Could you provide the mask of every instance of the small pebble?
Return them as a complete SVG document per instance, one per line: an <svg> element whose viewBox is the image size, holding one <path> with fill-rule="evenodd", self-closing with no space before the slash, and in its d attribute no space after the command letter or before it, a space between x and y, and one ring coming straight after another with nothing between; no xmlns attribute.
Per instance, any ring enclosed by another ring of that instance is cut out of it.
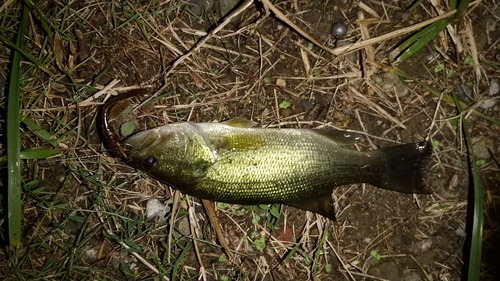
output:
<svg viewBox="0 0 500 281"><path fill-rule="evenodd" d="M497 147L495 144L495 141L491 138L484 136L482 136L472 137L472 141L474 153L477 159L488 160L492 157L489 151L490 149L494 154Z"/></svg>
<svg viewBox="0 0 500 281"><path fill-rule="evenodd" d="M496 79L492 79L490 82L489 92L490 96L492 96L496 95L499 91L500 90L499 87L498 80Z"/></svg>
<svg viewBox="0 0 500 281"><path fill-rule="evenodd" d="M449 239L442 236L435 236L433 239L433 241L436 249L437 248L445 248L449 246L450 244L450 243Z"/></svg>
<svg viewBox="0 0 500 281"><path fill-rule="evenodd" d="M83 251L83 255L82 259L88 262L92 261L92 262L96 260L97 258L98 252L98 248L94 247L96 246L90 246L92 247L88 247Z"/></svg>
<svg viewBox="0 0 500 281"><path fill-rule="evenodd" d="M456 229L460 227L460 223L456 221L452 221L454 220L450 221L449 220L448 226L452 228L452 229Z"/></svg>
<svg viewBox="0 0 500 281"><path fill-rule="evenodd" d="M293 115L293 110L290 108L284 108L286 109L282 109L280 113L282 117L285 117L283 118L289 117Z"/></svg>
<svg viewBox="0 0 500 281"><path fill-rule="evenodd" d="M433 264L437 256L437 254L433 251L429 251L425 253L424 253L421 255L415 257L415 260L421 265L429 265Z"/></svg>
<svg viewBox="0 0 500 281"><path fill-rule="evenodd" d="M401 266L393 262L385 262L378 265L372 267L368 270L368 274L369 274L376 277L385 279L393 281L401 281L402 279L402 271Z"/></svg>
<svg viewBox="0 0 500 281"><path fill-rule="evenodd" d="M399 97L403 97L407 95L408 95L409 91L402 79L398 76L392 73L384 73L377 75L373 75L372 78L378 86L382 88L383 90L394 93Z"/></svg>
<svg viewBox="0 0 500 281"><path fill-rule="evenodd" d="M430 61L434 59L435 55L433 52L430 52L425 55L425 59L428 61Z"/></svg>
<svg viewBox="0 0 500 281"><path fill-rule="evenodd" d="M416 242L408 246L407 249L408 252L414 255L419 255L429 250L431 247L433 243L431 239L425 239Z"/></svg>
<svg viewBox="0 0 500 281"><path fill-rule="evenodd" d="M191 233L190 225L188 216L183 216L179 219L178 220L177 229L182 235L189 236Z"/></svg>
<svg viewBox="0 0 500 281"><path fill-rule="evenodd" d="M394 91L397 95L399 97L404 97L408 95L409 94L409 90L403 82L401 83L397 83L394 89Z"/></svg>
<svg viewBox="0 0 500 281"><path fill-rule="evenodd" d="M470 103L472 98L471 99L472 93L472 89L466 85L462 83L463 84L457 84L455 87L455 89L459 98L460 99L465 102L468 103Z"/></svg>
<svg viewBox="0 0 500 281"><path fill-rule="evenodd" d="M494 106L497 102L497 100L493 98L484 97L483 96L479 102L479 107L482 109L486 110Z"/></svg>
<svg viewBox="0 0 500 281"><path fill-rule="evenodd" d="M238 109L238 111L239 113L244 115L248 113L248 110L244 107L242 107Z"/></svg>
<svg viewBox="0 0 500 281"><path fill-rule="evenodd" d="M404 13L402 15L402 20L403 22L407 22L408 21L410 17L410 13L408 12Z"/></svg>
<svg viewBox="0 0 500 281"><path fill-rule="evenodd" d="M270 114L270 110L267 108L265 108L262 112L261 116L262 115L264 117L269 115Z"/></svg>
<svg viewBox="0 0 500 281"><path fill-rule="evenodd" d="M67 91L67 89L65 85L60 83L55 82L51 82L53 83L50 83L50 88L54 91L58 93L66 93Z"/></svg>
<svg viewBox="0 0 500 281"><path fill-rule="evenodd" d="M464 229L460 227L458 227L455 231L456 234L461 237L466 237L466 233Z"/></svg>
<svg viewBox="0 0 500 281"><path fill-rule="evenodd" d="M496 30L497 20L493 18L488 18L486 21L486 29L491 32L494 32Z"/></svg>
<svg viewBox="0 0 500 281"><path fill-rule="evenodd" d="M336 43L337 47L341 47L349 45L355 43L355 41L351 39L343 39L345 40L340 40ZM358 59L358 52L351 52L346 55L346 58L350 61L354 63L357 63Z"/></svg>
<svg viewBox="0 0 500 281"><path fill-rule="evenodd" d="M161 201L156 198L152 197L153 198L148 199L146 206L146 219L149 220L153 218L158 217L158 221L162 221L162 222L166 221L166 214L170 212L170 207L168 207L161 202Z"/></svg>
<svg viewBox="0 0 500 281"><path fill-rule="evenodd" d="M276 82L276 86L277 85L284 88L286 87L286 80L282 78L277 78Z"/></svg>
<svg viewBox="0 0 500 281"><path fill-rule="evenodd" d="M313 102L311 100L307 99L301 99L299 102L299 103L301 107L304 111L308 111L312 109L314 106Z"/></svg>
<svg viewBox="0 0 500 281"><path fill-rule="evenodd" d="M413 269L405 269L403 272L403 281L423 281L422 277L419 274L417 270Z"/></svg>

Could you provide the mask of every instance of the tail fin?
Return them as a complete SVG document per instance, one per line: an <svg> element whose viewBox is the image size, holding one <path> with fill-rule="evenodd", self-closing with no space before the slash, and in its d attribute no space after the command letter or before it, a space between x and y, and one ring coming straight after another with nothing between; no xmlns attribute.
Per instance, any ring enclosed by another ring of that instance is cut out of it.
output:
<svg viewBox="0 0 500 281"><path fill-rule="evenodd" d="M428 142L424 141L419 143L407 144L384 148L375 151L382 160L380 164L383 171L378 179L375 182L371 183L380 188L401 192L410 193L429 193L431 192L424 187L422 175L432 152L432 145Z"/></svg>

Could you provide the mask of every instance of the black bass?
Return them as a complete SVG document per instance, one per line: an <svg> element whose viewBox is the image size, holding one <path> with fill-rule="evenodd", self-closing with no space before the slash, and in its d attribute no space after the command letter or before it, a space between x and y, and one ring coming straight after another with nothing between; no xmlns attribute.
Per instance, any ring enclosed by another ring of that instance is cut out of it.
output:
<svg viewBox="0 0 500 281"><path fill-rule="evenodd" d="M205 199L246 205L251 204L280 203L316 212L333 219L334 215L332 192L335 186L356 183L369 183L381 188L404 192L421 193L426 191L421 187L421 164L430 151L426 143L408 144L366 152L355 151L343 147L338 143L342 133L335 130L242 128L220 123L203 123L183 122L163 126L137 133L124 141L128 164L166 183L187 194Z"/></svg>
<svg viewBox="0 0 500 281"><path fill-rule="evenodd" d="M205 123L179 122L136 133L119 144L123 158L128 164L185 193L196 197L229 203L248 205L274 203L280 203L315 212L331 219L335 219L332 197L332 191L337 186L356 183L368 183L384 189L410 193L428 193L422 185L421 175L423 166L431 153L430 145L426 142L401 145L365 152L348 149L341 145L350 139L344 131L319 129L275 129L253 128L250 121L232 121L223 123Z"/></svg>

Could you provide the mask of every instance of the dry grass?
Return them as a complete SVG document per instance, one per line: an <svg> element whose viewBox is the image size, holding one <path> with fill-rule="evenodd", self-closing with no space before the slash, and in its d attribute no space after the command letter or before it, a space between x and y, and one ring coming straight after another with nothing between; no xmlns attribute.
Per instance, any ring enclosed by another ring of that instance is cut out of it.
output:
<svg viewBox="0 0 500 281"><path fill-rule="evenodd" d="M270 5L269 1L261 1L271 12L282 11L281 20L246 0L226 19L214 25L214 18L197 17L188 11L182 1L131 1L41 2L32 10L25 51L43 64L38 66L25 58L22 71L22 114L40 127L23 125L21 148L59 149L60 153L44 161L24 160L23 241L18 247L4 248L0 260L1 274L11 280L111 280L115 279L198 280L386 280L369 270L382 263L396 262L398 269L412 269L424 280L458 280L462 275L464 239L454 232L466 229L468 175L466 152L455 108L443 99L460 83L471 84L468 118L475 136L490 139L494 145L489 147L492 156L480 164L486 193L485 255L493 255L499 247L498 222L500 160L498 125L470 114L474 109L496 120L500 119L499 105L483 111L475 102L482 98L492 79L498 79L498 31L484 35L486 18L499 24L497 1L489 0L472 4L464 19L409 61L397 65L415 78L440 90L443 97L437 98L414 81L404 81L410 93L403 98L379 87L372 74L383 72L381 65L390 64L386 56L419 22L434 21L445 13L426 2L404 22L400 20L403 10L399 3L344 1L340 10L331 8L338 2L290 1ZM97 135L95 125L99 106L112 95L137 88L149 88L151 95L134 101L138 130L178 121L212 122L233 118L246 118L259 122L262 127L342 128L363 133L367 139L356 148L369 149L428 138L436 145L427 179L433 195L408 195L379 190L367 185L342 186L334 190L339 220L332 222L318 215L285 206L278 220L267 209L218 204L218 219L233 260L227 257L211 228L200 200L186 196L129 167L119 160L108 157ZM0 8L3 36L14 38L20 4L7 0ZM154 196L173 209L165 222L145 220L146 201ZM332 23L338 20L349 22L348 45L336 47L329 32ZM9 60L8 52L0 52L0 75L5 76ZM500 276L485 262L484 281ZM300 36L297 28L319 42L316 47ZM429 249L418 248L422 241L432 241ZM422 256L429 253L435 256L428 265ZM298 26L294 29L286 24L283 15ZM457 45L463 46L463 52L454 54L446 51L459 49ZM466 63L468 56L476 64L472 67ZM45 131L52 139L42 138Z"/></svg>

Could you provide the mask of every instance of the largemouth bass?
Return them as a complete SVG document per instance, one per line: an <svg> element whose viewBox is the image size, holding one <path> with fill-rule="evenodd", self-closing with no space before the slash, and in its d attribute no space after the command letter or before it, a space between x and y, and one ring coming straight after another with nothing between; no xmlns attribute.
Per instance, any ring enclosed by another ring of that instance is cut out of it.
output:
<svg viewBox="0 0 500 281"><path fill-rule="evenodd" d="M366 152L351 150L341 145L349 139L345 131L309 129L270 129L250 127L251 121L232 121L224 123L205 123L179 122L139 132L124 140L120 146L123 159L131 166L187 194L205 199L246 205L280 203L315 212L331 219L335 219L332 197L332 191L337 186L356 183L368 183L380 188L409 193L428 193L423 186L421 177L423 165L431 152L430 145L426 142L400 145Z"/></svg>
<svg viewBox="0 0 500 281"><path fill-rule="evenodd" d="M128 164L166 183L187 194L205 199L246 205L250 204L281 203L312 211L333 219L334 215L332 196L333 187L355 183L369 183L380 188L404 192L420 193L425 191L421 186L421 162L430 151L426 143L408 144L366 152L361 152L348 149L338 144L339 131L320 130L243 128L219 123L203 123L183 122L163 126L137 133L124 141Z"/></svg>

